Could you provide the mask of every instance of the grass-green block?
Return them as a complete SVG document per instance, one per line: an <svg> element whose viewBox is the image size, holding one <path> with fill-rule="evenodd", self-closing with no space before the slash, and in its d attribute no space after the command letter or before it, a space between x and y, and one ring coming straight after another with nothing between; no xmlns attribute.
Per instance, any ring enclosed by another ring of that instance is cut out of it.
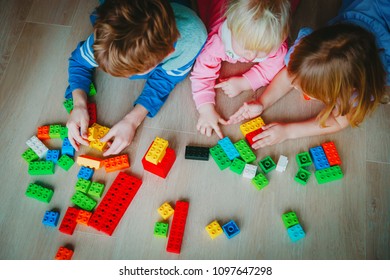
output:
<svg viewBox="0 0 390 280"><path fill-rule="evenodd" d="M269 181L268 180L263 173L259 173L251 181L254 186L259 190L263 189L264 187L268 185Z"/></svg>
<svg viewBox="0 0 390 280"><path fill-rule="evenodd" d="M31 162L39 159L39 156L30 148L29 148L22 154L22 158L28 162L29 163Z"/></svg>
<svg viewBox="0 0 390 280"><path fill-rule="evenodd" d="M70 113L73 109L74 104L73 103L73 98L68 98L70 99L66 99L63 103L64 106L67 112Z"/></svg>
<svg viewBox="0 0 390 280"><path fill-rule="evenodd" d="M300 167L297 173L294 178L295 181L303 185L306 185L311 175L311 173L305 169Z"/></svg>
<svg viewBox="0 0 390 280"><path fill-rule="evenodd" d="M82 179L84 178L79 178L76 183L75 188L78 191L85 193L87 193L90 187L92 182L90 180Z"/></svg>
<svg viewBox="0 0 390 280"><path fill-rule="evenodd" d="M49 203L53 195L54 191L48 188L46 188L34 183L30 183L25 193L27 197L33 198L38 200L42 202Z"/></svg>
<svg viewBox="0 0 390 280"><path fill-rule="evenodd" d="M60 138L61 126L62 128L62 126L58 124L53 124L55 125L50 125L49 131L49 135L51 139Z"/></svg>
<svg viewBox="0 0 390 280"><path fill-rule="evenodd" d="M321 184L333 181L342 179L343 178L343 174L341 169L340 166L336 165L325 169L319 170L318 169L315 173L315 176L319 184Z"/></svg>
<svg viewBox="0 0 390 280"><path fill-rule="evenodd" d="M96 182L92 182L92 183L88 191L88 194L94 197L100 198L101 197L104 190L105 185L101 183Z"/></svg>
<svg viewBox="0 0 390 280"><path fill-rule="evenodd" d="M284 224L286 228L286 229L300 223L297 216L295 212L291 211L291 212L286 213L282 215L282 219Z"/></svg>
<svg viewBox="0 0 390 280"><path fill-rule="evenodd" d="M93 96L97 94L96 88L95 87L93 83L91 83L90 86L90 90L88 95L91 96Z"/></svg>
<svg viewBox="0 0 390 280"><path fill-rule="evenodd" d="M155 223L154 232L154 236L158 237L162 237L166 238L168 233L168 223L161 222L157 222Z"/></svg>
<svg viewBox="0 0 390 280"><path fill-rule="evenodd" d="M29 167L28 172L30 175L50 175L54 174L54 163L51 161L33 161L29 163Z"/></svg>
<svg viewBox="0 0 390 280"><path fill-rule="evenodd" d="M63 141L67 136L68 138L68 128L66 126L62 126L60 132L60 137Z"/></svg>
<svg viewBox="0 0 390 280"><path fill-rule="evenodd" d="M277 168L275 163L270 156L268 156L260 161L259 160L259 165L263 172L267 174L269 172Z"/></svg>
<svg viewBox="0 0 390 280"><path fill-rule="evenodd" d="M246 163L242 160L238 158L235 158L232 163L230 167L230 171L231 170L236 173L240 175L240 173L241 175L243 171L245 167L245 165Z"/></svg>
<svg viewBox="0 0 390 280"><path fill-rule="evenodd" d="M210 153L214 160L217 164L221 171L225 169L231 165L231 162L228 157L219 144L217 144L217 145L211 148L210 149Z"/></svg>
<svg viewBox="0 0 390 280"><path fill-rule="evenodd" d="M234 144L234 145L238 152L239 152L240 156L246 163L250 163L256 160L256 156L252 150L244 139L242 139L235 143Z"/></svg>
<svg viewBox="0 0 390 280"><path fill-rule="evenodd" d="M83 209L88 211L92 211L95 207L97 203L97 202L85 194L79 191L75 191L77 192L72 196L71 200L74 204Z"/></svg>
<svg viewBox="0 0 390 280"><path fill-rule="evenodd" d="M306 167L311 165L312 163L312 161L309 152L303 152L296 155L296 160L299 167Z"/></svg>
<svg viewBox="0 0 390 280"><path fill-rule="evenodd" d="M60 157L60 158L57 163L60 167L67 171L73 166L74 162L74 160L70 157L64 154Z"/></svg>

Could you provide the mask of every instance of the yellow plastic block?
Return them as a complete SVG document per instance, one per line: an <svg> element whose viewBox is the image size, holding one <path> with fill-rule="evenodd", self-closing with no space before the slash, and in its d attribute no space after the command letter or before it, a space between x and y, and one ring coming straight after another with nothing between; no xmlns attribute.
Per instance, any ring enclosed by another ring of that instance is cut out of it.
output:
<svg viewBox="0 0 390 280"><path fill-rule="evenodd" d="M247 122L241 125L240 124L240 129L244 136L249 133L256 130L260 129L265 124L261 117L260 116Z"/></svg>
<svg viewBox="0 0 390 280"><path fill-rule="evenodd" d="M159 209L157 210L160 215L161 215L164 220L166 220L174 213L174 209L171 207L169 203L165 202L165 203L161 205Z"/></svg>
<svg viewBox="0 0 390 280"><path fill-rule="evenodd" d="M223 231L219 223L215 220L208 225L205 228L209 235L210 235L211 239L214 239L220 235Z"/></svg>
<svg viewBox="0 0 390 280"><path fill-rule="evenodd" d="M94 141L90 141L90 145L89 146L100 151L104 151L105 147L106 149L107 143L108 142L101 142L98 140L92 140Z"/></svg>
<svg viewBox="0 0 390 280"><path fill-rule="evenodd" d="M82 156L78 156L77 161L76 161L78 165L85 166L91 168L99 169L102 165L102 160L100 159L85 155L80 155Z"/></svg>
<svg viewBox="0 0 390 280"><path fill-rule="evenodd" d="M168 141L164 139L157 137L156 137L152 145L148 151L145 157L146 160L156 165L162 160L165 155L166 151L166 149L168 146Z"/></svg>

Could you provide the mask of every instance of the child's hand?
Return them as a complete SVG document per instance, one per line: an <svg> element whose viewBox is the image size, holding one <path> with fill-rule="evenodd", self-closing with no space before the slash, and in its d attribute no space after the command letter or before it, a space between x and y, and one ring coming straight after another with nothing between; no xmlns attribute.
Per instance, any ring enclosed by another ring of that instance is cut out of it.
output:
<svg viewBox="0 0 390 280"><path fill-rule="evenodd" d="M246 90L251 89L251 86L248 80L244 77L232 77L214 86L214 88L221 88L226 95L230 97L234 97L240 94L242 91Z"/></svg>
<svg viewBox="0 0 390 280"><path fill-rule="evenodd" d="M80 144L88 146L90 144L87 140L88 134L87 136L87 131L89 123L89 117L87 107L82 105L74 106L74 107L70 114L70 117L66 125L68 129L68 137L69 141L77 152Z"/></svg>
<svg viewBox="0 0 390 280"><path fill-rule="evenodd" d="M218 136L218 137L222 139L223 135L218 124L219 123L226 125L227 123L215 110L215 108L213 104L205 104L200 107L199 110L200 115L198 121L197 125L197 129L201 134L206 135L209 137L212 135L212 131L214 130Z"/></svg>
<svg viewBox="0 0 390 280"><path fill-rule="evenodd" d="M248 103L244 102L243 106L240 107L237 112L236 112L231 116L230 117L228 121L228 124L235 124L241 122L242 120L255 118L256 117L260 115L263 111L263 105L257 101L253 101Z"/></svg>
<svg viewBox="0 0 390 280"><path fill-rule="evenodd" d="M257 149L276 144L281 143L288 139L288 131L287 127L289 127L285 124L277 123L273 123L266 125L262 126L263 132L260 133L254 137L253 136L253 141L257 141L252 145L252 148Z"/></svg>

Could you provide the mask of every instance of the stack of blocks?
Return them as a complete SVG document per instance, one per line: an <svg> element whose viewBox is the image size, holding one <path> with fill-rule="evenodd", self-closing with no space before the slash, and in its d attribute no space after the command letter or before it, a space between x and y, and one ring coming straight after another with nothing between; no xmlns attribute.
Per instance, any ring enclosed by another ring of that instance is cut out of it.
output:
<svg viewBox="0 0 390 280"><path fill-rule="evenodd" d="M109 131L110 129L107 127L100 125L96 123L93 123L91 127L88 128L88 140L90 141L89 146L96 149L100 151L104 151L105 147L106 149L107 143L105 142L101 142L100 139L106 135Z"/></svg>
<svg viewBox="0 0 390 280"><path fill-rule="evenodd" d="M157 211L160 215L163 218L164 222L156 222L155 224L154 231L154 235L157 237L161 237L166 238L168 235L168 228L169 226L167 222L164 221L168 220L174 213L174 210L168 202L165 202L159 207Z"/></svg>
<svg viewBox="0 0 390 280"><path fill-rule="evenodd" d="M305 237L305 233L303 229L298 220L297 216L295 212L291 211L282 215L282 219L285 226L287 230L288 234L292 241L293 242L295 242Z"/></svg>

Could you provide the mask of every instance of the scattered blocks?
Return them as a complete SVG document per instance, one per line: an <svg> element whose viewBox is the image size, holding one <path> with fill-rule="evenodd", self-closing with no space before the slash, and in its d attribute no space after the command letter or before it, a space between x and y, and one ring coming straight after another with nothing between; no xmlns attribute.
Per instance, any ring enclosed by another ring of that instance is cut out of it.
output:
<svg viewBox="0 0 390 280"><path fill-rule="evenodd" d="M295 181L303 185L306 185L311 175L311 173L305 169L300 167L295 177L294 178Z"/></svg>
<svg viewBox="0 0 390 280"><path fill-rule="evenodd" d="M186 145L185 155L185 159L198 160L208 161L209 159L209 149L210 148L206 147L187 146Z"/></svg>
<svg viewBox="0 0 390 280"><path fill-rule="evenodd" d="M288 164L288 158L286 156L282 155L280 155L276 168L276 171L280 172L284 172L285 171Z"/></svg>
<svg viewBox="0 0 390 280"><path fill-rule="evenodd" d="M262 159L259 163L260 168L264 171L263 172L267 174L268 173L276 168L276 164L275 163L270 156L265 157L267 158Z"/></svg>
<svg viewBox="0 0 390 280"><path fill-rule="evenodd" d="M208 225L205 228L209 235L210 235L211 239L215 239L217 237L221 234L223 233L222 227L220 225L217 221L218 220L215 220Z"/></svg>
<svg viewBox="0 0 390 280"><path fill-rule="evenodd" d="M29 167L28 172L30 175L50 175L54 174L54 163L51 161L34 161L29 163Z"/></svg>
<svg viewBox="0 0 390 280"><path fill-rule="evenodd" d="M145 156L146 161L147 161L156 165L161 162L166 152L166 150L168 146L168 141L157 136L148 150Z"/></svg>
<svg viewBox="0 0 390 280"><path fill-rule="evenodd" d="M168 234L168 223L161 222L157 222L155 223L154 232L154 236L158 237L162 237L166 238Z"/></svg>
<svg viewBox="0 0 390 280"><path fill-rule="evenodd" d="M81 167L78 173L77 177L80 178L87 180L90 180L92 178L94 171L92 168L84 167L86 166L81 166Z"/></svg>
<svg viewBox="0 0 390 280"><path fill-rule="evenodd" d="M218 141L218 143L225 153L231 162L234 158L236 158L240 156L240 154L239 153L231 141L228 137L226 137Z"/></svg>
<svg viewBox="0 0 390 280"><path fill-rule="evenodd" d="M234 158L233 162L231 163L230 170L231 170L236 173L240 175L243 171L245 167L246 163L240 159L238 158Z"/></svg>
<svg viewBox="0 0 390 280"><path fill-rule="evenodd" d="M318 183L321 184L334 181L337 180L339 180L343 178L343 174L341 170L340 166L336 165L322 170L318 170L315 172L315 176L316 178Z"/></svg>
<svg viewBox="0 0 390 280"><path fill-rule="evenodd" d="M256 175L257 170L257 166L255 165L250 164L246 164L244 168L243 175L244 178L253 179Z"/></svg>
<svg viewBox="0 0 390 280"><path fill-rule="evenodd" d="M309 149L311 157L315 166L316 170L319 170L324 169L330 167L329 163L327 159L323 149L321 146L317 146Z"/></svg>
<svg viewBox="0 0 390 280"><path fill-rule="evenodd" d="M36 136L32 136L26 143L41 159L45 157L48 150L49 150Z"/></svg>
<svg viewBox="0 0 390 280"><path fill-rule="evenodd" d="M87 193L92 196L98 198L100 198L102 196L104 189L105 185L101 183L96 182L92 182L90 187Z"/></svg>
<svg viewBox="0 0 390 280"><path fill-rule="evenodd" d="M253 119L247 122L240 125L240 129L243 135L245 136L249 133L259 129L265 124L261 117L260 116L258 117Z"/></svg>
<svg viewBox="0 0 390 280"><path fill-rule="evenodd" d="M77 223L76 221L80 210L74 207L68 207L66 212L63 218L59 228L59 231L65 234L72 235L77 225Z"/></svg>
<svg viewBox="0 0 390 280"><path fill-rule="evenodd" d="M172 224L167 244L166 251L169 252L173 253L180 254L185 228L188 211L189 205L189 203L184 201L177 201L175 207L175 212L173 217Z"/></svg>
<svg viewBox="0 0 390 280"><path fill-rule="evenodd" d="M33 198L38 200L42 202L49 203L53 195L54 191L48 188L46 188L37 184L33 183L30 183L25 193L27 197Z"/></svg>
<svg viewBox="0 0 390 280"><path fill-rule="evenodd" d="M224 170L225 169L231 165L231 162L228 157L219 144L217 144L217 145L211 148L210 149L210 153L214 160L218 166L220 170Z"/></svg>
<svg viewBox="0 0 390 280"><path fill-rule="evenodd" d="M260 190L267 186L269 182L267 178L261 173L258 173L252 180L252 184L259 190Z"/></svg>
<svg viewBox="0 0 390 280"><path fill-rule="evenodd" d="M321 145L323 148L327 159L331 167L332 166L337 165L341 165L341 160L335 146L334 142L326 142Z"/></svg>
<svg viewBox="0 0 390 280"><path fill-rule="evenodd" d="M81 178L79 178L76 183L75 188L76 191L81 191L79 192L87 193L91 185L91 181Z"/></svg>
<svg viewBox="0 0 390 280"><path fill-rule="evenodd" d="M174 210L168 202L164 202L158 209L158 212L164 220L167 220L170 216L174 214Z"/></svg>
<svg viewBox="0 0 390 280"><path fill-rule="evenodd" d="M60 153L60 151L58 150L48 150L46 156L46 161L52 161L53 163L57 163L59 159Z"/></svg>
<svg viewBox="0 0 390 280"><path fill-rule="evenodd" d="M67 136L63 140L61 153L69 156L74 157L75 151L75 150L71 144Z"/></svg>
<svg viewBox="0 0 390 280"><path fill-rule="evenodd" d="M104 167L106 172L112 172L125 169L130 167L129 159L127 154L123 155L121 155L106 159L103 162Z"/></svg>
<svg viewBox="0 0 390 280"><path fill-rule="evenodd" d="M26 160L29 163L33 161L35 161L39 159L39 156L30 148L29 148L22 154L22 158Z"/></svg>
<svg viewBox="0 0 390 280"><path fill-rule="evenodd" d="M74 160L68 156L64 154L60 157L60 158L57 163L58 165L59 166L66 171L67 171L73 166L74 162Z"/></svg>
<svg viewBox="0 0 390 280"><path fill-rule="evenodd" d="M59 213L54 211L46 211L43 219L42 222L45 225L53 227L56 227L59 219Z"/></svg>
<svg viewBox="0 0 390 280"><path fill-rule="evenodd" d="M299 168L300 167L307 167L311 165L312 163L312 161L309 153L307 152L303 152L296 155L296 160Z"/></svg>
<svg viewBox="0 0 390 280"><path fill-rule="evenodd" d="M239 153L240 157L247 163L250 163L256 160L256 156L248 145L246 141L243 139L242 139L235 143L234 144L235 147Z"/></svg>
<svg viewBox="0 0 390 280"><path fill-rule="evenodd" d="M72 196L71 201L76 205L82 209L89 211L92 211L95 207L97 203L96 201L89 197L85 194L80 191L76 191L76 193ZM82 180L84 179L79 179Z"/></svg>
<svg viewBox="0 0 390 280"><path fill-rule="evenodd" d="M99 169L102 165L102 160L97 158L86 155L82 155L77 157L77 164L81 166L85 166L90 168Z"/></svg>
<svg viewBox="0 0 390 280"><path fill-rule="evenodd" d="M72 257L74 252L72 252L74 251L65 247L60 247L57 252L55 258L55 260L71 260Z"/></svg>
<svg viewBox="0 0 390 280"><path fill-rule="evenodd" d="M223 231L227 237L229 239L230 239L238 234L240 231L238 227L234 221L232 220L222 226Z"/></svg>

